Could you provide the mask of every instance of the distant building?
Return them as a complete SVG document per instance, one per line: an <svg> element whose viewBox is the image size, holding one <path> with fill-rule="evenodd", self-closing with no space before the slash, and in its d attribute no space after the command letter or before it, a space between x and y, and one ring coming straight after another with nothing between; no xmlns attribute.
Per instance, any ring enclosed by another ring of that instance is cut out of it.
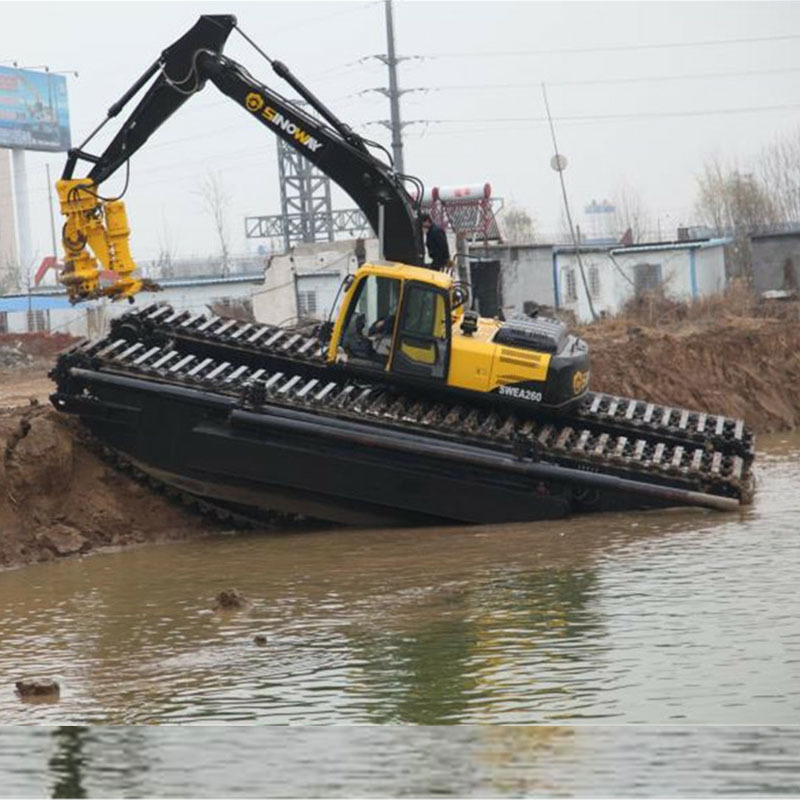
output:
<svg viewBox="0 0 800 800"><path fill-rule="evenodd" d="M579 248L588 290L596 312L614 315L636 291L660 288L668 295L687 300L723 291L726 285L724 252L728 239L703 240L629 246L609 245L588 245ZM473 289L481 315L494 316L501 307L505 316L524 313L536 306L572 311L581 321L591 320L591 313L575 249L572 245L531 245L514 247L495 246L472 248L470 260Z"/></svg>
<svg viewBox="0 0 800 800"><path fill-rule="evenodd" d="M495 317L501 308L504 314L523 313L525 303L552 307L556 305L555 284L553 278L553 244L531 244L515 246L497 245L471 247L468 262L468 278L471 285L474 308L483 316Z"/></svg>
<svg viewBox="0 0 800 800"><path fill-rule="evenodd" d="M101 336L107 334L110 320L130 310L132 306L125 302L112 303L106 299L71 305L63 288L49 287L34 290L29 294L12 294L0 296L0 333L18 333L44 331L68 333L77 336ZM171 304L174 308L202 312L213 307L235 309L240 302L249 308L251 293L263 283L263 270L248 274L160 280L162 291L155 293L140 293L136 299L138 305L157 301Z"/></svg>
<svg viewBox="0 0 800 800"><path fill-rule="evenodd" d="M258 321L273 324L289 324L301 320L324 320L337 313L342 280L366 261L378 261L378 242L374 238L296 245L289 253L269 259L266 268L238 274L162 279L163 292L138 295L137 305L154 301L166 302L178 309L252 315ZM568 245L537 244L513 246L491 243L469 245L466 258L461 259L459 279L470 283L474 308L485 317L530 313L536 306L571 311L582 322L592 318L574 246ZM666 294L688 300L722 291L726 286L724 249L731 239L707 239L630 246L587 245L580 248L589 293L596 312L614 315L635 292L661 288ZM100 336L106 334L110 320L130 309L129 304L99 301L71 306L63 288L38 288L31 293L0 296L0 332L59 331L81 336ZM796 245L800 265L800 234L796 234ZM771 275L778 281L779 271L776 266Z"/></svg>
<svg viewBox="0 0 800 800"><path fill-rule="evenodd" d="M668 296L682 300L691 300L723 291L726 285L725 264L725 239L706 240L596 248L580 252L589 293L596 313L616 314L631 297L644 291L661 290ZM556 307L572 311L580 321L588 321L593 319L574 247L559 247L554 249L554 275Z"/></svg>
<svg viewBox="0 0 800 800"><path fill-rule="evenodd" d="M800 287L800 231L751 235L751 249L753 283L756 292L776 291L797 292Z"/></svg>
<svg viewBox="0 0 800 800"><path fill-rule="evenodd" d="M315 243L297 244L286 254L273 257L264 274L263 284L253 292L253 311L257 321L275 325L292 323L302 320L325 320L330 316L339 297L339 289L345 276L354 272L363 261L375 261L378 257L378 243L375 238Z"/></svg>
<svg viewBox="0 0 800 800"><path fill-rule="evenodd" d="M584 217L580 229L581 234L580 241L587 244L605 244L616 243L619 239L620 232L616 231L616 208L609 200L598 201L594 199L584 207Z"/></svg>

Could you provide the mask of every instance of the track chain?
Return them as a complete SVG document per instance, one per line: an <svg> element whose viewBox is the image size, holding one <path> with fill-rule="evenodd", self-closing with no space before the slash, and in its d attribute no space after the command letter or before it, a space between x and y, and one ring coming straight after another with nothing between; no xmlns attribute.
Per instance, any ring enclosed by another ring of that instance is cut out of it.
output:
<svg viewBox="0 0 800 800"><path fill-rule="evenodd" d="M106 339L81 342L64 355L66 361L90 358L95 368L190 386L241 398L243 403L254 408L265 404L301 408L326 416L355 419L407 430L424 431L434 436L532 456L553 463L731 497L749 502L753 488L754 439L741 420L599 393L589 394L579 409L568 416L546 420L522 409L487 410L458 403L431 400L396 387L359 380L327 380L294 372L291 368L295 362L324 364L324 345L317 336L286 329L174 310L168 305L153 304L119 318ZM239 351L288 358L286 369L270 371L253 365L257 358L238 363L236 356ZM191 340L206 340L231 346L220 359L191 353ZM132 342L137 330L142 338Z"/></svg>

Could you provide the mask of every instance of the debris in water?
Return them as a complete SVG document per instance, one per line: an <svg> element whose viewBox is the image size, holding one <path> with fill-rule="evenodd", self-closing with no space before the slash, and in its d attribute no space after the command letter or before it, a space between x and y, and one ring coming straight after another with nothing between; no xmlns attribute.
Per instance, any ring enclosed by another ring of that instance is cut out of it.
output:
<svg viewBox="0 0 800 800"><path fill-rule="evenodd" d="M248 606L249 602L239 590L234 588L229 590L224 590L219 593L216 598L216 604L215 608L218 610L222 609L227 610L242 609Z"/></svg>
<svg viewBox="0 0 800 800"><path fill-rule="evenodd" d="M33 698L40 698L57 699L60 694L60 686L56 681L50 678L25 678L15 683L16 690L20 697L24 699Z"/></svg>

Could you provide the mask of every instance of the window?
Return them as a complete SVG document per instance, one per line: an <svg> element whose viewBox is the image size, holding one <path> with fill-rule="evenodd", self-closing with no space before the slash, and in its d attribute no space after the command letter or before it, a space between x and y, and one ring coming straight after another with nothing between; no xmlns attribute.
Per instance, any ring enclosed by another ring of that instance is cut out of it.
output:
<svg viewBox="0 0 800 800"><path fill-rule="evenodd" d="M400 281L396 279L373 275L361 279L349 307L342 340L342 345L349 356L364 361L369 361L372 365L381 369L385 367L391 347L400 292Z"/></svg>
<svg viewBox="0 0 800 800"><path fill-rule="evenodd" d="M433 332L435 307L437 298L441 300L436 293L418 286L408 286L402 329L405 332L430 336Z"/></svg>
<svg viewBox="0 0 800 800"><path fill-rule="evenodd" d="M27 312L27 326L28 332L43 332L49 330L49 310L40 310L31 310Z"/></svg>
<svg viewBox="0 0 800 800"><path fill-rule="evenodd" d="M438 378L444 378L447 360L447 306L445 293L427 285L408 283L406 286L393 366L395 372Z"/></svg>
<svg viewBox="0 0 800 800"><path fill-rule="evenodd" d="M577 300L577 287L575 270L571 267L567 267L564 270L565 300L569 301L573 301Z"/></svg>
<svg viewBox="0 0 800 800"><path fill-rule="evenodd" d="M8 312L0 312L0 334L8 333Z"/></svg>
<svg viewBox="0 0 800 800"><path fill-rule="evenodd" d="M652 291L659 289L662 283L662 271L661 264L656 264L642 263L634 265L634 285L635 293L639 294L643 292Z"/></svg>
<svg viewBox="0 0 800 800"><path fill-rule="evenodd" d="M303 317L315 316L317 311L317 294L315 290L308 290L304 291L298 291L298 316Z"/></svg>
<svg viewBox="0 0 800 800"><path fill-rule="evenodd" d="M598 266L592 264L589 268L589 273L588 278L591 296L595 298L599 297L601 285L600 282L600 274Z"/></svg>

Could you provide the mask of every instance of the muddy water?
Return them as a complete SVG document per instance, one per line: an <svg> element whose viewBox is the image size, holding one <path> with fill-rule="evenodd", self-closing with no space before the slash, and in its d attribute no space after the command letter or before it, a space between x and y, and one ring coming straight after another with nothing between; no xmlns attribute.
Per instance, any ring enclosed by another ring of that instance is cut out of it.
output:
<svg viewBox="0 0 800 800"><path fill-rule="evenodd" d="M151 771L133 770L137 780L155 780L130 792L236 795L235 777L277 768L263 754L278 743L290 748L279 763L291 780L261 794L382 794L401 784L432 792L445 775L461 774L454 794L510 793L550 790L616 794L615 775L649 775L667 795L715 788L800 792L800 731L781 728L800 719L800 436L768 440L759 458L760 487L755 506L738 515L693 511L606 515L555 522L491 527L377 531L338 530L286 535L240 535L94 556L0 573L0 723L93 724L188 723L413 724L473 723L544 724L535 729L355 729L336 735L312 728L289 736L269 729L127 730L0 730L0 769L18 794L39 793L68 774L71 752L86 767L92 750L132 753ZM55 676L63 685L60 703L27 704L14 697L13 680L28 673ZM212 612L216 593L235 586L252 601L245 612ZM79 776L100 788L116 767L98 767ZM668 753L681 755L683 768L657 777ZM367 759L358 779L345 785L343 776L355 758ZM225 769L218 773L203 753L226 751ZM560 758L583 765L563 775L556 769ZM180 766L186 758L197 763L191 776ZM317 759L317 772L304 768L304 759ZM647 728L613 728L620 723L640 723ZM255 645L255 634L266 635L266 646ZM263 756L251 762L248 747Z"/></svg>
<svg viewBox="0 0 800 800"><path fill-rule="evenodd" d="M473 726L389 727L226 728L128 727L0 729L0 797L424 797L448 795L460 797L580 796L585 797L708 797L714 795L758 796L780 794L796 797L800 792L800 733L796 728L524 727Z"/></svg>

